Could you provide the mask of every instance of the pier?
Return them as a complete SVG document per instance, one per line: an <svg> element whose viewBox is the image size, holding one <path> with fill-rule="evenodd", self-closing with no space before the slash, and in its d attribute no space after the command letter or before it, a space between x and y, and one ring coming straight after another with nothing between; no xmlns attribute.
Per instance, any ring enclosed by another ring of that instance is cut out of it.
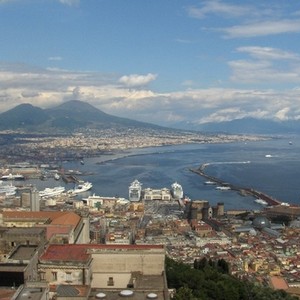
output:
<svg viewBox="0 0 300 300"><path fill-rule="evenodd" d="M258 198L263 200L267 202L268 206L275 206L280 205L283 203L282 202L264 193L251 188L249 188L239 187L229 183L225 182L218 178L209 175L205 173L205 169L208 164L203 164L197 169L190 169L190 171L199 175L213 182L222 187L226 187L230 188L230 189L238 192L242 195L245 196L247 195L252 196L258 199Z"/></svg>

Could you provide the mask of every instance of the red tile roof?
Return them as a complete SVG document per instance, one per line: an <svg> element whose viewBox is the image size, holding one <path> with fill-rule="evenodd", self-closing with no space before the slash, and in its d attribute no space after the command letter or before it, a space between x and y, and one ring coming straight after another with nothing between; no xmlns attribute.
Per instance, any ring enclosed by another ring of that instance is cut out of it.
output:
<svg viewBox="0 0 300 300"><path fill-rule="evenodd" d="M4 211L3 213L2 211L4 221L7 219L22 219L26 220L31 219L41 219L39 220L49 219L51 222L51 224L70 225L71 225L75 228L79 222L81 218L80 216L73 212L63 211L43 211L39 212L21 211Z"/></svg>
<svg viewBox="0 0 300 300"><path fill-rule="evenodd" d="M48 246L44 253L40 258L41 261L49 261L82 262L86 262L90 259L90 255L87 250L92 249L97 249L110 250L114 249L133 250L143 250L160 249L164 249L164 245L108 245L86 244L63 244L55 245L53 244Z"/></svg>
<svg viewBox="0 0 300 300"><path fill-rule="evenodd" d="M272 288L276 289L280 289L284 290L288 289L288 285L286 281L283 277L277 276L271 276L270 279L270 284Z"/></svg>

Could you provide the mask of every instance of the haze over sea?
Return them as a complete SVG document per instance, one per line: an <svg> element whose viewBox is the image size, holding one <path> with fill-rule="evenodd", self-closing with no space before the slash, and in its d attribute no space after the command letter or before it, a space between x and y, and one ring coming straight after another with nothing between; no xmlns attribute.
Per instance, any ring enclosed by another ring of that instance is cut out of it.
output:
<svg viewBox="0 0 300 300"><path fill-rule="evenodd" d="M300 142L298 138L289 139L279 138L267 141L230 143L218 144L194 144L158 147L132 150L116 154L85 159L85 164L81 166L80 162L65 162L62 166L66 169L70 169L93 173L92 175L82 176L82 180L93 182L93 188L89 193L104 196L116 196L128 198L128 187L133 180L137 179L143 184L143 188L170 188L171 184L176 181L182 185L185 194L193 200L207 200L213 205L219 202L224 202L226 209L260 209L261 205L255 203L253 197L245 197L234 191L217 191L214 186L204 184L206 179L190 171L190 168L196 168L205 163L210 165L205 169L207 174L214 176L226 182L242 187L250 187L263 192L281 201L300 205L300 161L299 157L300 149ZM67 188L73 188L69 183ZM292 140L292 145L288 142Z"/></svg>

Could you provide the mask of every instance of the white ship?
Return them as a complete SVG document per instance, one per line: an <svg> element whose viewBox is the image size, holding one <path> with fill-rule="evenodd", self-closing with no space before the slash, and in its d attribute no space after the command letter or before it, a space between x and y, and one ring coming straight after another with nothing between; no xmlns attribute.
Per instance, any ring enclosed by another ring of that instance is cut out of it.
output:
<svg viewBox="0 0 300 300"><path fill-rule="evenodd" d="M129 187L129 200L133 202L140 201L141 197L142 187L142 185L137 179L133 181Z"/></svg>
<svg viewBox="0 0 300 300"><path fill-rule="evenodd" d="M92 183L88 182L84 182L79 184L74 188L75 189L69 191L71 194L76 195L80 193L82 193L90 190L92 187L93 186Z"/></svg>
<svg viewBox="0 0 300 300"><path fill-rule="evenodd" d="M259 198L255 200L253 200L257 203L266 206L264 205L268 205L268 204L265 200Z"/></svg>
<svg viewBox="0 0 300 300"><path fill-rule="evenodd" d="M43 190L39 192L40 197L49 197L56 196L61 194L65 191L65 187L61 186L56 186L58 187L50 188L46 188Z"/></svg>
<svg viewBox="0 0 300 300"><path fill-rule="evenodd" d="M54 179L57 180L61 179L60 178L60 175L57 173L54 174Z"/></svg>
<svg viewBox="0 0 300 300"><path fill-rule="evenodd" d="M204 184L207 185L214 185L218 184L214 181L213 181L207 180L209 181L205 181Z"/></svg>
<svg viewBox="0 0 300 300"><path fill-rule="evenodd" d="M172 194L175 199L182 199L183 197L183 189L181 185L179 183L175 182L171 185L172 190Z"/></svg>
<svg viewBox="0 0 300 300"><path fill-rule="evenodd" d="M14 196L16 193L17 188L15 186L11 185L3 185L3 183L4 182L0 181L0 194L5 194L5 196Z"/></svg>
<svg viewBox="0 0 300 300"><path fill-rule="evenodd" d="M219 190L226 191L224 190L229 190L232 189L228 186L217 186L216 189Z"/></svg>
<svg viewBox="0 0 300 300"><path fill-rule="evenodd" d="M7 175L3 175L0 179L3 180L23 180L25 179L23 175L19 174L11 174L11 173Z"/></svg>

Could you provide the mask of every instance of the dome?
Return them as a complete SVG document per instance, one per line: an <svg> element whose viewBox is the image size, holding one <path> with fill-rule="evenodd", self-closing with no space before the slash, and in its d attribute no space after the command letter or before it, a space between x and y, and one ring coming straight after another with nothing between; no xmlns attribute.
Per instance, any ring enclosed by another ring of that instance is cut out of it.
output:
<svg viewBox="0 0 300 300"><path fill-rule="evenodd" d="M104 299L106 296L106 294L101 292L96 294L96 299Z"/></svg>
<svg viewBox="0 0 300 300"><path fill-rule="evenodd" d="M148 299L157 299L157 297L158 297L156 293L149 293L147 296Z"/></svg>
<svg viewBox="0 0 300 300"><path fill-rule="evenodd" d="M126 297L132 296L134 292L131 290L122 290L120 293L121 296Z"/></svg>
<svg viewBox="0 0 300 300"><path fill-rule="evenodd" d="M270 227L270 222L266 217L262 216L259 216L255 218L252 223L253 227L256 228L261 229L266 227Z"/></svg>

